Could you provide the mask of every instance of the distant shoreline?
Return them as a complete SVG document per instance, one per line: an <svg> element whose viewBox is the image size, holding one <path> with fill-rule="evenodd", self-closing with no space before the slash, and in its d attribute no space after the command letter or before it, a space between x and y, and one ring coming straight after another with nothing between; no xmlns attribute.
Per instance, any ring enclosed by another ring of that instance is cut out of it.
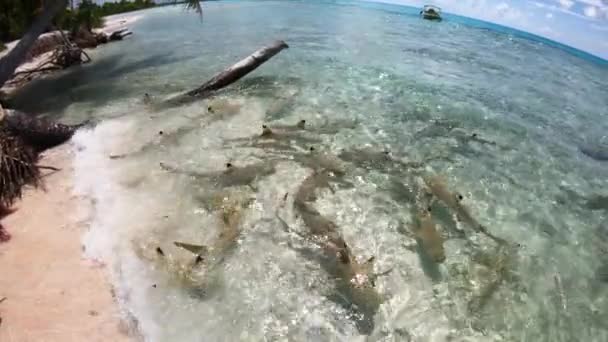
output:
<svg viewBox="0 0 608 342"><path fill-rule="evenodd" d="M110 34L115 31L125 28L139 20L144 15L136 13L140 11L132 11L132 12L116 14L106 17L104 17L104 26L93 30L95 33L103 32L109 35ZM0 88L0 100L4 97L10 98L13 94L34 80L46 77L62 70L57 70L57 71L41 73L32 77L28 82L19 82L18 84L12 85L8 82L1 87ZM35 69L40 65L45 62L52 52L47 52L36 57L20 65L14 72L24 72ZM0 52L0 58L9 53L11 49L15 47L20 40L17 40L6 44L7 49ZM97 48L103 48L101 45Z"/></svg>

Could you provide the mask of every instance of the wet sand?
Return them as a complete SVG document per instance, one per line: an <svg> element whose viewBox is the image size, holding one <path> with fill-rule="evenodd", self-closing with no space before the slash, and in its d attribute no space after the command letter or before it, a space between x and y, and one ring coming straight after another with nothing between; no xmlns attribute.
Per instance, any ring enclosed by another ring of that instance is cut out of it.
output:
<svg viewBox="0 0 608 342"><path fill-rule="evenodd" d="M15 204L16 212L4 219L3 223L13 238L6 243L0 244L0 299L5 298L0 304L0 342L51 341L131 341L122 325L118 307L111 294L111 287L106 277L105 267L101 264L83 257L81 243L81 235L87 229L86 220L77 217L81 203L73 194L72 146L68 144L45 153L39 164L61 168L58 172L44 170L44 189L27 189L22 200Z"/></svg>

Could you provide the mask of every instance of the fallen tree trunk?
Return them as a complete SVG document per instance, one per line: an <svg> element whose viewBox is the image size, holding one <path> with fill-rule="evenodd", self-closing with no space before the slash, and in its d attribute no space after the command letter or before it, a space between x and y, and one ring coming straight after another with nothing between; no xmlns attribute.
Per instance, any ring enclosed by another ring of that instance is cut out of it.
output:
<svg viewBox="0 0 608 342"><path fill-rule="evenodd" d="M110 40L108 41L115 41L122 40L123 38L128 36L132 34L132 32L125 28L117 31L115 31L109 35L108 39Z"/></svg>
<svg viewBox="0 0 608 342"><path fill-rule="evenodd" d="M201 86L184 94L178 96L167 101L170 104L182 104L193 100L206 98L216 91L225 87L237 81L257 68L284 49L289 47L284 41L280 40L270 45L263 47L215 76Z"/></svg>
<svg viewBox="0 0 608 342"><path fill-rule="evenodd" d="M29 61L47 52L54 50L58 46L63 44L63 37L62 39L63 31L56 30L40 35L36 41L28 52L25 58L25 61Z"/></svg>
<svg viewBox="0 0 608 342"><path fill-rule="evenodd" d="M23 61L28 52L39 36L48 28L56 14L66 7L66 0L53 0L46 3L41 13L23 36L15 47L6 55L0 59L0 88L7 81L12 78L12 75L17 68Z"/></svg>
<svg viewBox="0 0 608 342"><path fill-rule="evenodd" d="M50 148L57 146L69 140L73 135L77 129L85 125L86 123L75 125L68 125L57 123L47 119L37 118L23 112L12 110L6 110L6 115L0 124L13 134L21 139L25 143L30 146L38 153Z"/></svg>
<svg viewBox="0 0 608 342"><path fill-rule="evenodd" d="M42 49L48 47L50 41L54 42L53 53L47 56L39 62L37 66L28 68L25 70L14 73L11 79L6 84L16 87L30 81L34 77L36 77L48 72L65 69L71 66L90 62L91 60L87 53L83 49L73 42L65 35L63 31L55 30L56 34L48 36L49 38L44 37L41 41L47 41L39 48ZM77 39L76 41L82 43L82 40ZM39 50L41 51L50 52L46 50Z"/></svg>
<svg viewBox="0 0 608 342"><path fill-rule="evenodd" d="M72 39L78 47L83 48L95 48L99 45L108 43L114 41L119 41L133 33L126 28L120 29L109 34L103 32L97 33L93 33L83 27L72 35Z"/></svg>
<svg viewBox="0 0 608 342"><path fill-rule="evenodd" d="M96 48L99 43L97 36L93 34L90 30L87 29L85 25L81 25L79 29L71 34L70 41L74 43L77 46L82 49L87 48Z"/></svg>

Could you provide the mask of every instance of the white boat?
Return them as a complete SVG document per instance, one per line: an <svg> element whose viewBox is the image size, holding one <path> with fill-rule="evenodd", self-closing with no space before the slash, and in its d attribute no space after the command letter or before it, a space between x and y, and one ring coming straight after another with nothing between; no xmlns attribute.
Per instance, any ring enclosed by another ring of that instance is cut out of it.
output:
<svg viewBox="0 0 608 342"><path fill-rule="evenodd" d="M423 9L421 10L420 14L424 19L441 21L442 19L441 14L441 10L442 9L437 6L431 5L425 5Z"/></svg>

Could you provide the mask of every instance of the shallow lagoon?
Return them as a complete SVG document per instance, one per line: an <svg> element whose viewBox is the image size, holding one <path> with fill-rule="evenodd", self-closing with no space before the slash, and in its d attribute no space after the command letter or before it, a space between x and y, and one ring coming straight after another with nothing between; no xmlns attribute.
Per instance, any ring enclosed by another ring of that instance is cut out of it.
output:
<svg viewBox="0 0 608 342"><path fill-rule="evenodd" d="M446 21L437 24L397 11L335 3L269 2L207 2L204 22L175 6L140 12L144 17L133 26L134 37L93 52L94 64L33 84L16 103L18 107L75 122L89 117L101 121L96 127L75 136L77 192L93 203L89 232L84 239L87 254L107 261L124 312L131 317L148 341L313 340L317 341L354 340L386 341L457 340L603 341L608 339L608 313L606 271L608 240L607 203L600 195L608 196L606 164L581 153L580 146L599 143L608 130L608 69L535 41ZM256 178L251 186L235 190L254 199L243 212L239 242L222 261L213 289L204 298L184 289L165 268L135 253L141 246L162 245L166 253L187 257L171 244L175 241L212 245L220 224L204 201L218 189L217 184L162 169L158 163L197 173L221 172L228 161L239 166L254 164L285 152L239 146L228 141L260 134L262 123L293 124L302 118L314 128L334 122L335 134L312 134L320 150L337 155L356 148L388 150L403 161L424 162L424 167L388 177L383 167L357 168L347 163L345 177L351 185L319 190L313 207L336 224L348 244L361 261L375 255L375 272L393 271L377 279L376 288L385 300L373 317L362 317L339 292L315 245L297 235L307 230L291 204L299 184L312 172L295 158L282 158L272 174ZM441 175L450 189L461 194L473 217L493 234L510 242L506 259L496 244L436 203L447 258L443 264L427 261L411 233L414 202L407 189L422 184L421 175ZM150 93L155 101L197 86L225 67L275 39L283 39L291 46L227 91L214 98L176 108L159 110L143 101L143 93ZM28 91L45 94L39 102L28 101ZM293 232L288 232L276 217L277 211Z"/></svg>

